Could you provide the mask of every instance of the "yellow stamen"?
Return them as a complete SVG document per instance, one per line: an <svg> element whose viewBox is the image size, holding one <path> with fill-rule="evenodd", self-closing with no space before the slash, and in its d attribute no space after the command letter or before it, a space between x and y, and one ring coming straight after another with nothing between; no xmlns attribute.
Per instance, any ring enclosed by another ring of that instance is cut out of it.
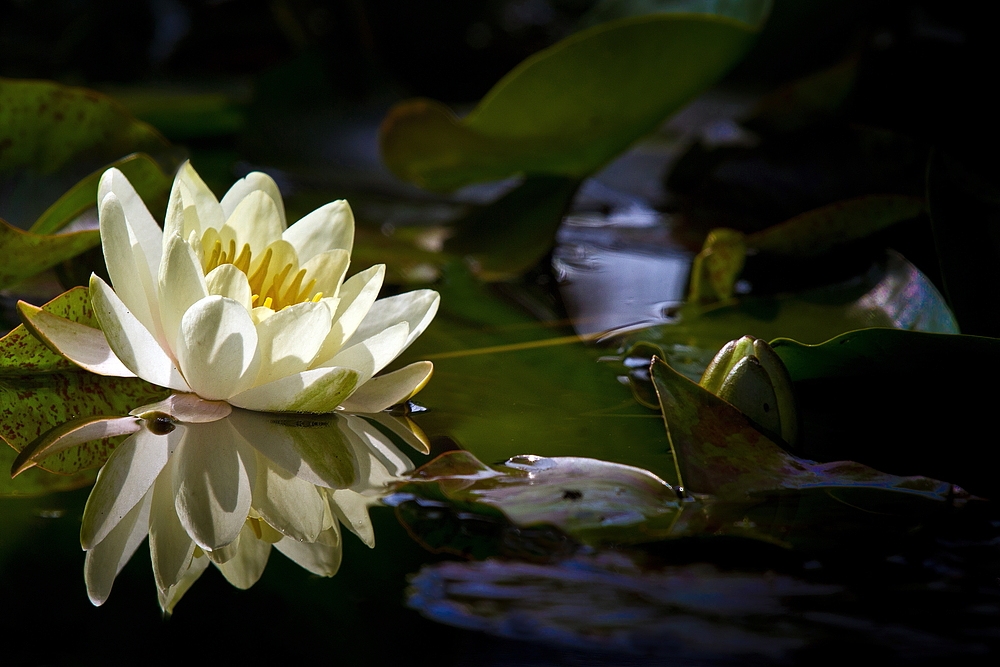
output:
<svg viewBox="0 0 1000 667"><path fill-rule="evenodd" d="M267 294L273 298L277 303L280 299L279 292L280 288L288 274L292 268L292 264L287 264L278 275L276 275L272 281L271 285L267 291ZM279 309L288 304L281 304L275 309Z"/></svg>
<svg viewBox="0 0 1000 667"><path fill-rule="evenodd" d="M302 280L306 273L306 269L300 269L296 274L289 286L285 291L282 299L285 303L292 304L302 300L298 298Z"/></svg>
<svg viewBox="0 0 1000 667"><path fill-rule="evenodd" d="M313 302L317 302L317 303L321 300L323 296L323 292L318 292L312 297L311 301Z"/></svg>
<svg viewBox="0 0 1000 667"><path fill-rule="evenodd" d="M207 273L219 266L222 250L221 241L216 241L212 249L209 260L205 266L205 272Z"/></svg>
<svg viewBox="0 0 1000 667"><path fill-rule="evenodd" d="M260 264L254 272L249 278L249 283L252 291L259 294L262 290L263 284L266 278L268 269L273 255L273 250L269 247L265 252L264 256Z"/></svg>
<svg viewBox="0 0 1000 667"><path fill-rule="evenodd" d="M251 258L251 250L249 244L244 244L239 256L232 263L242 272L246 274L249 269ZM233 246L235 250L235 244L233 241Z"/></svg>
<svg viewBox="0 0 1000 667"><path fill-rule="evenodd" d="M307 285L299 294L296 299L297 302L302 302L307 300L309 296L316 284L316 280L312 279Z"/></svg>
<svg viewBox="0 0 1000 667"><path fill-rule="evenodd" d="M263 306L265 308L271 309L273 304L273 300L271 297L267 297L264 301Z"/></svg>

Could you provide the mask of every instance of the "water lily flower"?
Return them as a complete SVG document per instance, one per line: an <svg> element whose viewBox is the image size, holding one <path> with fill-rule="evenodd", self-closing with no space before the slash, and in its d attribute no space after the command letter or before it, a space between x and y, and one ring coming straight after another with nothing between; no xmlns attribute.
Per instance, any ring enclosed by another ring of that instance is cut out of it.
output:
<svg viewBox="0 0 1000 667"><path fill-rule="evenodd" d="M312 573L323 576L335 575L341 560L341 523L371 547L375 539L367 510L386 493L389 483L415 467L385 434L359 415L342 413L285 419L280 415L242 410L222 401L205 401L190 393L178 393L158 403L137 408L127 417L76 420L26 448L15 464L15 474L51 455L99 437L132 434L112 452L99 474L83 512L81 543L86 552L85 579L90 599L96 606L108 599L115 578L148 534L154 575L162 608L168 612L211 562L237 588L250 588L263 573L272 546ZM427 451L426 443L402 422L385 413L371 416L421 451Z"/></svg>
<svg viewBox="0 0 1000 667"><path fill-rule="evenodd" d="M83 368L102 375L137 376L157 385L255 411L326 413L338 408L372 413L408 399L425 385L432 371L431 362L419 362L382 376L374 377L421 334L437 312L439 297L433 290L419 290L376 300L385 274L381 264L346 279L354 233L353 213L345 201L328 203L287 228L282 199L274 181L264 173L251 172L218 201L189 163L184 163L174 182L162 231L122 172L110 168L101 179L98 197L101 239L112 286L94 274L89 289L100 330L61 318L24 303L18 305L26 326L49 346Z"/></svg>

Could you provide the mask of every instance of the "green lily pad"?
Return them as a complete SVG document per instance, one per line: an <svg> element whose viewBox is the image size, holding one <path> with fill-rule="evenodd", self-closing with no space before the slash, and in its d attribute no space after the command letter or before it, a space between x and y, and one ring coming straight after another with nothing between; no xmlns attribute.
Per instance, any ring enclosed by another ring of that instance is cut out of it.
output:
<svg viewBox="0 0 1000 667"><path fill-rule="evenodd" d="M651 374L659 396L669 439L677 463L678 473L687 491L712 495L721 499L743 500L777 493L835 490L840 501L858 494L871 500L883 495L891 502L937 503L942 505L963 504L970 496L953 484L919 476L902 477L886 474L852 461L818 463L793 456L756 429L751 421L734 407L678 373L658 358L652 363Z"/></svg>
<svg viewBox="0 0 1000 667"><path fill-rule="evenodd" d="M144 153L135 153L115 161L110 164L95 171L72 187L40 216L28 231L34 234L43 235L56 233L85 211L96 206L99 183L102 175L107 169L114 168L121 170L146 204L152 210L165 210L166 202L173 180L172 176L165 173L157 162Z"/></svg>
<svg viewBox="0 0 1000 667"><path fill-rule="evenodd" d="M400 177L429 189L445 190L480 181L501 179L516 174L550 174L579 179L593 172L640 137L654 130L664 119L717 80L740 59L755 37L771 3L764 1L747 3L757 8L758 23L749 24L724 16L705 14L654 14L629 17L594 26L575 34L527 59L503 78L467 117L460 119L440 103L424 99L405 101L389 111L381 129L381 147L385 163Z"/></svg>
<svg viewBox="0 0 1000 667"><path fill-rule="evenodd" d="M137 151L154 153L168 149L168 144L153 127L134 118L114 100L97 92L45 81L0 79L0 174L7 174L17 170L28 170L43 174L53 173L73 162L92 162L90 169Z"/></svg>
<svg viewBox="0 0 1000 667"><path fill-rule="evenodd" d="M61 262L100 244L100 234L98 230L89 230L53 235L42 235L26 232L0 219L0 255L5 257L0 273L0 287L6 287L45 270Z"/></svg>
<svg viewBox="0 0 1000 667"><path fill-rule="evenodd" d="M20 325L0 339L0 376L18 376L36 373L48 373L57 371L78 370L77 366L62 356L52 351L31 334L23 325ZM56 315L96 328L100 328L94 315L88 289L83 287L77 287L66 292L42 306L42 309Z"/></svg>

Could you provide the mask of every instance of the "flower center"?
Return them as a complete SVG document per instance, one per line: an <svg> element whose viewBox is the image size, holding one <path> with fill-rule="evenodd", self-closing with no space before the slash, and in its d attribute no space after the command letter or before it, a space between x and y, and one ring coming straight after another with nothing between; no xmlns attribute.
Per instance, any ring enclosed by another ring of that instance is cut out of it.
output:
<svg viewBox="0 0 1000 667"><path fill-rule="evenodd" d="M311 279L303 286L307 271L303 269L295 270L295 261L285 262L274 261L274 253L272 248L268 247L252 272L249 271L254 264L251 250L249 244L244 244L237 255L236 240L230 239L226 248L220 240L215 240L209 252L205 253L204 268L205 274L224 264L232 264L247 276L251 290L253 306L261 306L277 311L291 305L307 301L318 302L323 296L323 292L312 292L316 284L316 279Z"/></svg>

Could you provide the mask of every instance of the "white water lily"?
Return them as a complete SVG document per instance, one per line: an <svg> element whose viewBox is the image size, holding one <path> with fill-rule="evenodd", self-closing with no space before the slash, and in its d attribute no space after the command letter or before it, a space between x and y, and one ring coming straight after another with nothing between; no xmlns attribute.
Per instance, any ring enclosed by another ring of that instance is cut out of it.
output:
<svg viewBox="0 0 1000 667"><path fill-rule="evenodd" d="M274 181L264 173L249 173L219 201L187 162L174 181L162 231L122 172L112 168L103 175L98 195L101 238L112 287L95 275L91 277L90 292L100 331L19 303L25 324L47 344L83 368L102 375L136 376L158 385L250 410L285 412L326 413L338 408L372 413L408 399L427 383L433 368L430 362L419 362L379 377L373 377L418 337L434 317L440 299L435 291L420 290L378 300L385 266L376 265L345 280L354 236L354 217L346 201L333 201L287 228L282 200Z"/></svg>
<svg viewBox="0 0 1000 667"><path fill-rule="evenodd" d="M341 560L341 523L372 547L374 536L368 512L398 476L413 469L412 463L384 434L359 415L339 414L284 419L279 415L235 409L225 402L206 402L191 394L174 394L164 401L133 410L131 417L78 420L35 444L14 471L19 472L44 458L97 437L131 434L111 455L100 472L84 511L80 542L86 551L85 580L91 601L98 606L108 598L115 578L147 535L160 604L167 613L211 562L235 587L250 588L262 574L273 546L311 573L333 577ZM425 442L403 422L386 414L368 415L421 451L427 451Z"/></svg>

